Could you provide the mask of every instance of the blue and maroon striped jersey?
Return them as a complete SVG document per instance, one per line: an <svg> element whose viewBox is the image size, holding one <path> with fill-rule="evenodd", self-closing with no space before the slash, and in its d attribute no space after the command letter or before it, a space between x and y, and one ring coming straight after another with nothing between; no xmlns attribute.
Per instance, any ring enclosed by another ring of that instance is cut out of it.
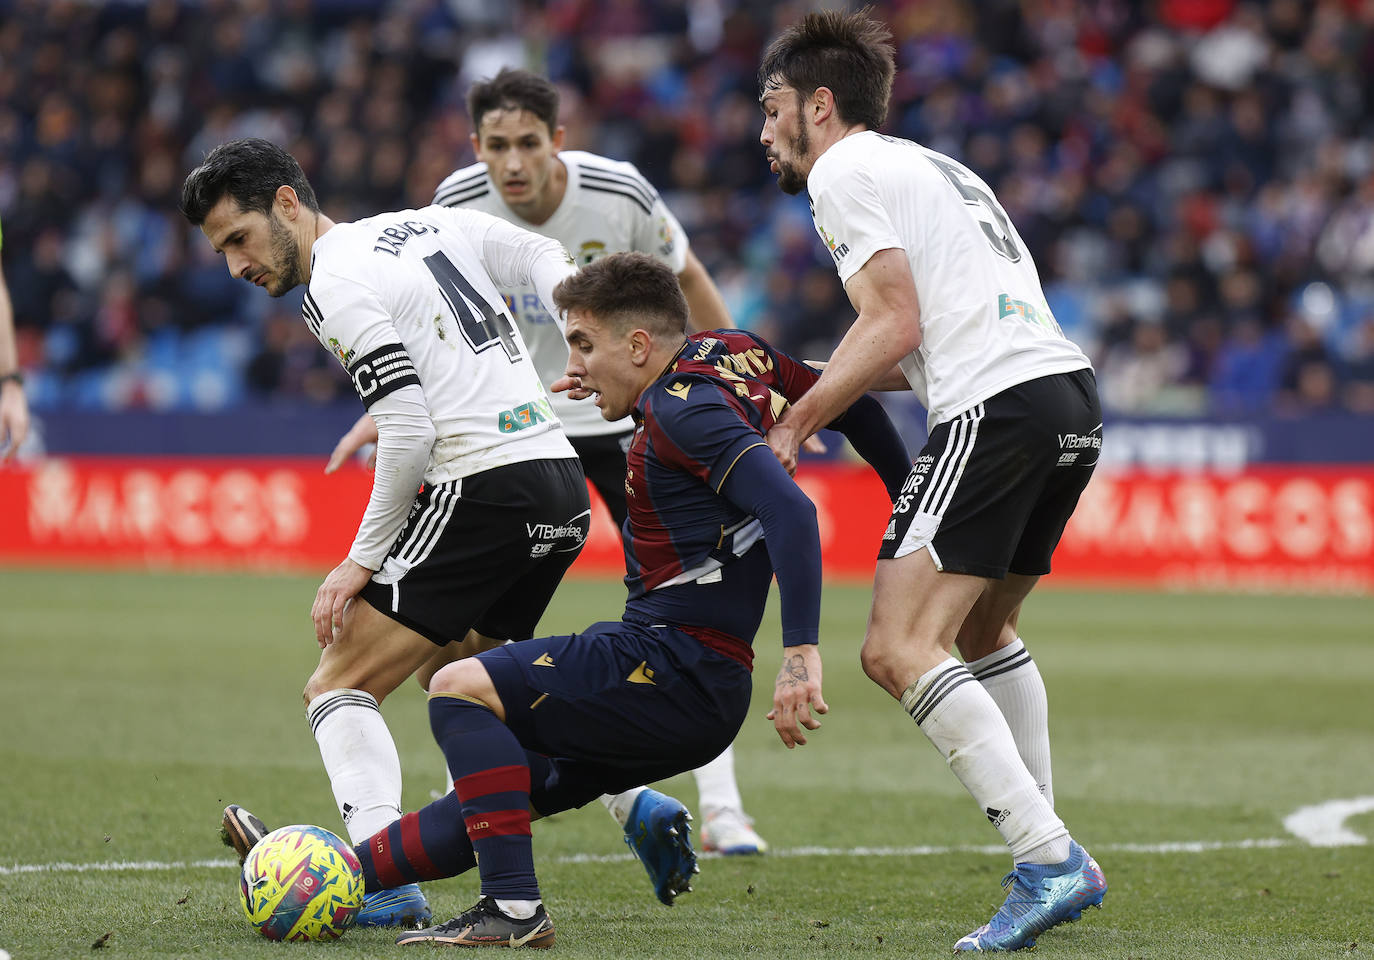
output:
<svg viewBox="0 0 1374 960"><path fill-rule="evenodd" d="M774 570L764 549L750 551L762 538L762 523L719 494L721 487L743 453L765 443L764 435L789 404L814 383L819 374L746 331L728 330L691 335L677 358L640 397L633 414L637 426L627 458L626 490L629 515L624 538L629 596L625 619L703 629L749 644L759 626Z"/></svg>

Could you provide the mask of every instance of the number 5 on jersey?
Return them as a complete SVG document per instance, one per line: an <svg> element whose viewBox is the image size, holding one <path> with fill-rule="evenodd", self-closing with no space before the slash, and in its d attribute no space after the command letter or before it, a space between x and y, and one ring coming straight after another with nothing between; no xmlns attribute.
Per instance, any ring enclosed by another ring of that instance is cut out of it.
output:
<svg viewBox="0 0 1374 960"><path fill-rule="evenodd" d="M994 198L977 186L964 179L973 176L966 168L945 158L926 155L928 160L941 172L968 205L983 208L989 212L996 225L996 229L984 219L978 219L982 230L994 251L1012 263L1018 262L1022 255L1014 240L1012 230L1006 214Z"/></svg>

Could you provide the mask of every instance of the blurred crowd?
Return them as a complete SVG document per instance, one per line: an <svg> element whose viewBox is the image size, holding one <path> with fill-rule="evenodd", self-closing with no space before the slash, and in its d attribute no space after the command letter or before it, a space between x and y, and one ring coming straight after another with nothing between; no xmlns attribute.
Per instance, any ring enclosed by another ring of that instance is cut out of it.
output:
<svg viewBox="0 0 1374 960"><path fill-rule="evenodd" d="M238 135L264 136L286 145L301 161L327 213L339 220L429 202L440 179L472 159L463 97L469 84L509 63L545 72L561 85L568 145L631 161L662 191L740 322L803 356L824 357L854 316L810 222L806 199L783 196L763 162L755 72L762 45L813 4L734 0L141 0L0 0L0 222L24 365L35 410L132 408L217 410L257 401L332 403L347 397L344 377L299 319L299 293L275 301L228 275L222 260L176 212L181 179L213 145ZM877 5L897 35L899 71L887 130L960 158L993 186L1034 256L1056 317L1093 356L1107 407L1118 413L1222 415L1340 409L1374 415L1374 0L1155 0L912 0Z"/></svg>

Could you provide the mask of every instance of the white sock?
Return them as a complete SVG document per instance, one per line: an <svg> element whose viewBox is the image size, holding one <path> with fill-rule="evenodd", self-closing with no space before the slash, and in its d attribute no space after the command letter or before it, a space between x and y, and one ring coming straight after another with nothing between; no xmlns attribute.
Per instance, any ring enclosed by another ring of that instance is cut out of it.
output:
<svg viewBox="0 0 1374 960"><path fill-rule="evenodd" d="M322 759L351 842L356 846L401 817L401 770L396 747L374 697L361 690L337 689L320 695L311 701L307 709L307 717L318 743Z"/></svg>
<svg viewBox="0 0 1374 960"><path fill-rule="evenodd" d="M647 787L639 786L615 795L602 795L599 799L616 821L623 828L628 821L634 802Z"/></svg>
<svg viewBox="0 0 1374 960"><path fill-rule="evenodd" d="M1058 863L1069 857L1069 835L1063 824L1046 801L1017 752L1012 734L996 703L960 662L951 657L918 678L903 694L901 702L1008 844L1016 862Z"/></svg>
<svg viewBox="0 0 1374 960"><path fill-rule="evenodd" d="M513 919L526 920L533 917L542 900L515 900L495 899L496 905L504 914ZM505 944L496 944L500 947Z"/></svg>
<svg viewBox="0 0 1374 960"><path fill-rule="evenodd" d="M1040 672L1019 636L1013 643L985 657L966 663L967 669L982 685L1000 709L1010 728L1020 756L1048 802L1054 804L1046 690Z"/></svg>
<svg viewBox="0 0 1374 960"><path fill-rule="evenodd" d="M703 818L720 809L742 810L742 803L735 775L732 745L728 747L714 760L693 771L699 795L699 807Z"/></svg>

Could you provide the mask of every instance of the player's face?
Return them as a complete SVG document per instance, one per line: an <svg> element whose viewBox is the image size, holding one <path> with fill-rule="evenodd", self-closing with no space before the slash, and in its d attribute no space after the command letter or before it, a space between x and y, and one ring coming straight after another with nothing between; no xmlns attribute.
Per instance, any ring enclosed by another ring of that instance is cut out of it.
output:
<svg viewBox="0 0 1374 960"><path fill-rule="evenodd" d="M483 114L478 131L472 137L477 159L487 165L489 174L506 204L530 220L528 214L549 207L555 191L556 156L563 143L563 127L551 132L545 123L528 110L490 110Z"/></svg>
<svg viewBox="0 0 1374 960"><path fill-rule="evenodd" d="M566 374L579 380L581 387L594 392L594 401L604 419L614 421L629 415L647 383L642 382L645 375L643 363L635 363L635 346L632 332L619 334L582 311L572 310L568 313L565 330L570 352Z"/></svg>
<svg viewBox="0 0 1374 960"><path fill-rule="evenodd" d="M786 194L795 195L805 189L808 173L815 159L810 156L809 132L803 118L802 99L795 89L770 80L760 101L765 118L759 141L765 146L771 172L778 174L778 185Z"/></svg>
<svg viewBox="0 0 1374 960"><path fill-rule="evenodd" d="M225 196L211 209L201 228L216 251L224 254L231 275L265 288L272 297L280 297L304 281L301 255L295 236L274 208L270 216L254 211L243 211L232 197Z"/></svg>

